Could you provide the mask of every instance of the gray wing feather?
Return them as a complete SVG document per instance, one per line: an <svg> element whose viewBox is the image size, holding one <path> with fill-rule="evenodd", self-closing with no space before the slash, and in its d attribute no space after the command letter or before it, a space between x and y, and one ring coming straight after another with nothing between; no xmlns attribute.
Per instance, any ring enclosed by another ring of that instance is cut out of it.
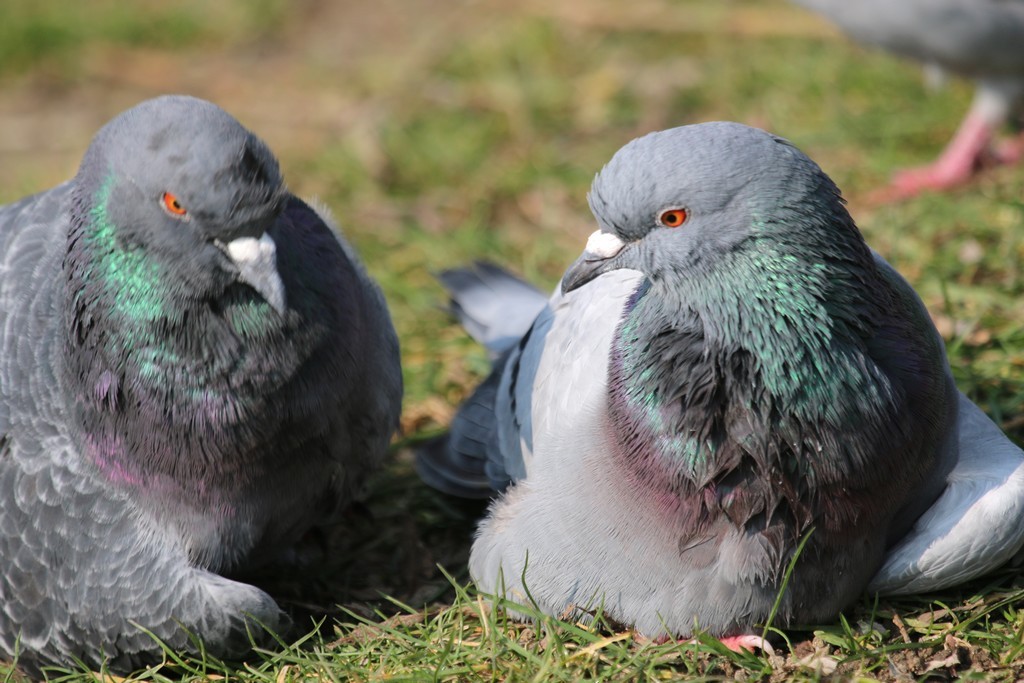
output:
<svg viewBox="0 0 1024 683"><path fill-rule="evenodd" d="M1024 455L979 408L961 393L959 399L959 448L957 464L947 478L947 486L939 498L917 521L912 529L887 555L883 565L869 586L869 591L894 595L940 590L988 573L1006 562L1024 546L1024 526L1019 521L1024 518Z"/></svg>
<svg viewBox="0 0 1024 683"><path fill-rule="evenodd" d="M867 590L884 594L909 594L942 589L988 573L1010 559L1024 544L1024 526L1018 522L1024 515L1024 455L978 407L959 391L954 391L956 425L949 424L947 446L953 466L942 482L941 492L935 500L920 499L908 506L912 511L904 526L909 529L888 551L882 565ZM910 314L916 316L916 325L929 328L937 336L923 303L910 286L882 257L874 253L875 262L882 274L891 279L906 298Z"/></svg>
<svg viewBox="0 0 1024 683"><path fill-rule="evenodd" d="M486 346L496 358L492 372L461 407L452 422L448 435L421 448L417 454L417 469L427 483L444 492L465 497L487 497L525 475L524 449L532 448L531 421L532 388L545 337L551 325L551 313L545 296L536 289L494 265L476 262L471 268L444 271L439 278L451 295L451 308L471 335Z"/></svg>
<svg viewBox="0 0 1024 683"><path fill-rule="evenodd" d="M384 295L355 251L345 238L343 231L328 207L316 201L310 201L309 206L317 217L330 229L355 273L359 292L349 292L353 298L359 298L366 303L367 330L372 332L361 339L364 344L361 369L367 381L359 383L367 389L359 397L365 417L359 418L348 417L347 428L353 441L353 451L366 459L375 456L380 460L387 452L392 435L398 428L398 417L401 412L402 381L398 345L398 341ZM345 460L347 469L352 469L352 457ZM346 491L343 500L348 500Z"/></svg>
<svg viewBox="0 0 1024 683"><path fill-rule="evenodd" d="M11 419L12 405L16 402L15 389L33 381L33 367L29 360L32 331L23 329L24 324L37 326L49 323L32 315L25 319L14 315L14 311L27 310L29 298L36 294L40 286L51 284L55 274L49 270L55 262L54 258L44 258L66 226L61 220L70 190L70 184L65 184L45 193L30 197L0 208L0 436L7 433ZM52 314L47 311L35 311L44 318Z"/></svg>
<svg viewBox="0 0 1024 683"><path fill-rule="evenodd" d="M451 296L451 308L457 318L471 336L486 347L495 358L517 344L546 304L547 296L529 284L492 264L484 262L477 262L470 268L446 270L437 276Z"/></svg>
<svg viewBox="0 0 1024 683"><path fill-rule="evenodd" d="M289 622L271 598L258 589L187 565L186 553L173 539L152 528L130 500L79 468L68 441L54 436L29 449L8 442L0 456L0 557L5 559L0 574L0 648L9 653L20 647L19 665L34 673L48 665L66 665L78 659L94 667L106 661L113 670L130 670L159 659L159 648L152 638L137 627L142 626L175 650L191 650L188 632L201 633L216 657L239 657L251 649L249 631L258 643L270 640L259 624L279 633ZM46 458L50 466L33 467Z"/></svg>
<svg viewBox="0 0 1024 683"><path fill-rule="evenodd" d="M499 450L488 458L493 480L498 472L507 481L516 481L525 478L533 449L533 397L536 377L546 342L554 320L554 314L551 306L545 306L530 329L513 351L504 367L495 405L495 412L498 417L497 426Z"/></svg>
<svg viewBox="0 0 1024 683"><path fill-rule="evenodd" d="M488 498L497 490L501 490L505 485L492 479L488 470L488 453L498 452L498 438L494 408L496 394L503 364L495 368L488 377L463 404L453 419L447 434L431 441L418 449L415 465L419 476L432 487L448 494L466 498Z"/></svg>

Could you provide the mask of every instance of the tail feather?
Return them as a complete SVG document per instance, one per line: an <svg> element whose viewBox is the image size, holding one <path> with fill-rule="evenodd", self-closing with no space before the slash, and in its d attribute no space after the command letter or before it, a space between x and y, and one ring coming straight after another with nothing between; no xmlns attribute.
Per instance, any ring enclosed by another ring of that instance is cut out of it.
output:
<svg viewBox="0 0 1024 683"><path fill-rule="evenodd" d="M505 486L497 486L488 473L488 455L497 448L497 428L494 411L495 399L500 377L500 366L482 383L460 408L453 420L448 434L431 441L416 452L416 468L421 477L431 486L443 492L467 498L487 498Z"/></svg>
<svg viewBox="0 0 1024 683"><path fill-rule="evenodd" d="M458 459L458 455L449 448L449 435L443 435L426 443L417 450L415 464L416 471L424 482L433 488L447 494L469 499L486 499L494 494L482 464L479 470L464 467Z"/></svg>
<svg viewBox="0 0 1024 683"><path fill-rule="evenodd" d="M489 349L493 357L513 347L528 330L533 321L547 303L548 297L536 288L495 265L485 262L476 262L471 267L446 270L439 274L438 278L451 297L451 309L470 335Z"/></svg>
<svg viewBox="0 0 1024 683"><path fill-rule="evenodd" d="M503 468L498 435L498 418L495 413L498 390L506 364L517 343L530 329L535 319L547 304L548 297L530 285L492 264L477 261L472 267L447 270L439 274L438 278L450 294L452 311L471 335L489 349L494 363L492 372L463 404L453 419L448 434L431 441L416 452L416 470L427 484L446 493L468 498L487 498L505 489L511 481Z"/></svg>

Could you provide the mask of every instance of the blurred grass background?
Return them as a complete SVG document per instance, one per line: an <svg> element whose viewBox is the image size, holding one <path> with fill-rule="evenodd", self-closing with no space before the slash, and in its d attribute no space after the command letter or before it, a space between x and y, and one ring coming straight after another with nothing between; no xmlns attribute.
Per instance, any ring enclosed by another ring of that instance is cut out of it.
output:
<svg viewBox="0 0 1024 683"><path fill-rule="evenodd" d="M486 357L448 318L431 272L482 257L498 262L545 287L552 287L594 227L584 199L591 177L620 146L643 132L705 120L732 119L771 130L794 141L838 181L868 242L899 269L919 291L946 339L957 382L1020 442L1024 434L1024 272L1024 169L995 169L961 190L893 205L872 205L867 198L896 168L930 161L948 140L970 102L970 85L956 80L940 91L927 90L917 66L851 44L814 16L780 0L513 0L243 1L4 0L0 5L0 204L52 186L72 176L92 134L114 114L152 95L178 91L214 100L266 140L279 156L291 190L328 203L387 296L402 342L406 388L404 436L409 441L442 429L458 402L487 369ZM359 646L346 662L377 657L379 666L345 669L345 677L419 676L431 661L392 659L387 643L418 643L433 653L436 639L455 643L451 624L475 603L437 572L439 562L463 582L465 553L480 507L427 492L411 473L408 448L397 448L393 465L374 481L368 501L339 535L322 577L297 577L280 591L297 608L331 616L324 630ZM558 648L526 628L504 625L513 635L501 648L457 649L460 671L483 675L468 653L506 668L502 678L631 676L649 664L654 675L818 676L821 671L795 665L796 655L766 667L706 654L695 669L649 644L623 641L621 658L586 657L584 670L559 659ZM968 640L969 653L933 671L961 673L976 663L990 673L1012 670L1024 628L1015 611L1008 616L990 587L978 603L965 593L948 596L946 619L927 632ZM863 653L900 635L890 622L886 637L851 620L844 647L815 635L849 671L871 676L920 675L913 665ZM440 601L441 606L397 634L377 625L374 639L351 641L355 618L408 614ZM982 633L993 660L980 659L957 605L998 615L1000 628ZM277 677L291 665L329 677L307 659L288 664L272 657L263 666ZM573 652L600 642L571 632L562 646ZM468 628L499 627L489 611ZM950 648L941 638L924 650L938 656ZM382 599L382 592L399 598L409 610ZM926 600L908 609L935 612Z"/></svg>

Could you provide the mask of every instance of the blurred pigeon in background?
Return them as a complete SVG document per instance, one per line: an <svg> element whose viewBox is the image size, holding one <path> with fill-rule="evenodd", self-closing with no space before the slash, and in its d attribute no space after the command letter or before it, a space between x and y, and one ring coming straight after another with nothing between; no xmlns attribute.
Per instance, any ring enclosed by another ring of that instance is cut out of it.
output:
<svg viewBox="0 0 1024 683"><path fill-rule="evenodd" d="M117 116L96 135L74 180L0 209L0 650L33 672L48 664L100 666L123 672L161 657L160 647L140 626L176 649L194 650L193 633L214 657L238 657L258 643L288 627L289 620L266 592L224 576L279 562L308 530L330 523L385 454L400 411L401 383L397 340L381 293L324 218L285 189L276 161L265 144L217 106L191 97L168 96L145 102Z"/></svg>
<svg viewBox="0 0 1024 683"><path fill-rule="evenodd" d="M767 620L798 546L806 539L780 603L776 626L829 623L868 587L894 592L947 585L993 569L1024 543L1024 455L953 384L941 339L920 299L896 271L865 245L834 184L817 165L783 139L738 123L707 123L651 134L627 144L595 178L589 198L599 226L549 302L492 265L444 274L458 311L498 360L492 373L456 415L448 438L419 452L418 468L427 483L464 497L502 491L482 523L472 549L469 570L482 591L508 595L554 616L584 617L599 607L611 618L648 636L691 636L696 625L735 647L761 644L753 629ZM492 336L491 325L535 315L517 340L504 325Z"/></svg>
<svg viewBox="0 0 1024 683"><path fill-rule="evenodd" d="M856 40L906 56L974 80L977 87L972 105L956 134L937 161L925 167L898 172L885 195L895 199L910 197L926 190L941 190L964 183L984 164L1017 162L1024 153L1024 135L1020 134L998 146L990 145L1000 126L1009 121L1019 126L1024 88L1024 0L793 0L799 4L823 15Z"/></svg>

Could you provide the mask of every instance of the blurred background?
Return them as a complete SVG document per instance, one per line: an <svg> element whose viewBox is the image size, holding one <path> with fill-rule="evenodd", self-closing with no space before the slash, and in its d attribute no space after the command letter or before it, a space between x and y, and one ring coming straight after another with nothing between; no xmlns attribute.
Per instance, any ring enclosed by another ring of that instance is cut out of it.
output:
<svg viewBox="0 0 1024 683"><path fill-rule="evenodd" d="M653 130L707 120L730 119L771 130L794 141L837 181L869 243L899 269L920 292L945 339L958 383L1019 441L1024 434L1024 202L1024 170L994 169L960 191L894 204L872 204L870 195L898 167L931 161L949 138L970 102L971 85L954 80L939 90L927 89L919 66L853 44L816 16L781 0L383 0L365 1L287 0L157 1L4 0L0 5L0 204L50 187L71 177L93 133L116 113L146 98L175 91L216 101L270 144L294 193L324 200L385 290L402 342L407 391L404 429L393 467L375 481L365 510L356 514L336 558L377 557L372 569L360 568L348 589L370 599L382 585L413 604L438 598L446 588L434 565L440 561L460 576L473 518L481 509L426 492L411 473L407 444L438 432L487 367L486 355L450 321L431 272L475 259L495 260L546 288L553 286L594 228L585 196L593 174L629 139ZM373 531L397 528L401 543ZM350 533L364 523L366 535Z"/></svg>

